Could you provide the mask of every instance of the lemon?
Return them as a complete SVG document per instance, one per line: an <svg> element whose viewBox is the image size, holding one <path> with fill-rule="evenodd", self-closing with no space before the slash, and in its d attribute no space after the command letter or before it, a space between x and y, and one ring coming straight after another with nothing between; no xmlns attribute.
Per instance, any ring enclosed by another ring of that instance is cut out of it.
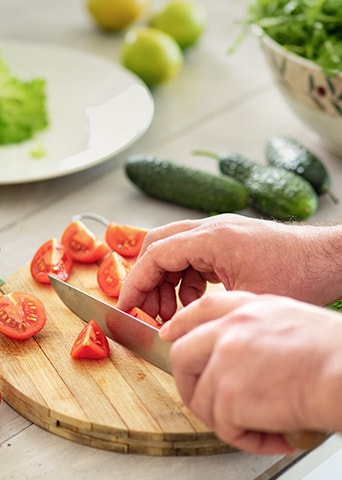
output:
<svg viewBox="0 0 342 480"><path fill-rule="evenodd" d="M150 0L86 0L87 9L95 22L100 28L110 31L117 31L126 27L143 15L150 4Z"/></svg>
<svg viewBox="0 0 342 480"><path fill-rule="evenodd" d="M171 0L159 11L152 15L149 22L150 26L161 30L172 36L183 50L188 48L196 43L202 35L205 29L207 21L207 13L204 7L195 1L187 0Z"/></svg>
<svg viewBox="0 0 342 480"><path fill-rule="evenodd" d="M159 30L149 27L137 27L128 31L124 38L121 54L121 61L123 65L141 78L150 88L170 80L177 75L183 64L183 53L176 41L169 35Z"/></svg>

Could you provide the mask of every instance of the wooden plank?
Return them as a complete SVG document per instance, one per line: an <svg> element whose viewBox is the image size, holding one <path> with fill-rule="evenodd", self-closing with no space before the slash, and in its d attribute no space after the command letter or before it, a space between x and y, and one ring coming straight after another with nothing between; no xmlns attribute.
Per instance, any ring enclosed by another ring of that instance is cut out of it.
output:
<svg viewBox="0 0 342 480"><path fill-rule="evenodd" d="M70 355L70 349L77 335L85 324L66 308L49 285L41 285L33 280L29 271L29 266L25 265L10 277L2 289L4 294L13 291L27 291L39 297L46 307L48 316L45 328L33 338L22 342L14 341L4 337L0 338L0 384L5 401L21 414L46 430L79 443L119 452L152 455L201 455L228 452L233 450L217 439L215 435L182 404L172 377L141 359L123 347L110 341L111 353L109 358L102 360L73 360ZM97 265L77 265L69 281L105 300L110 301L98 288L96 277Z"/></svg>

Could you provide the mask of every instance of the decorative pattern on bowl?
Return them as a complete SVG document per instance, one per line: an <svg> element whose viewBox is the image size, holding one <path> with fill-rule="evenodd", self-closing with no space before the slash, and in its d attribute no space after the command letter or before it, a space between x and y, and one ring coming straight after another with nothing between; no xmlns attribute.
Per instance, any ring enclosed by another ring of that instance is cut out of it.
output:
<svg viewBox="0 0 342 480"><path fill-rule="evenodd" d="M285 93L302 102L309 107L325 112L333 116L342 117L342 74L334 77L329 77L317 66L312 62L296 55L288 51L272 40L272 39L264 34L261 38L263 47L267 61L279 86Z"/></svg>
<svg viewBox="0 0 342 480"><path fill-rule="evenodd" d="M327 150L342 158L342 73L334 77L329 77L314 63L290 52L271 39L264 33L261 37L261 42L267 63L282 96L292 111L309 129L313 131Z"/></svg>

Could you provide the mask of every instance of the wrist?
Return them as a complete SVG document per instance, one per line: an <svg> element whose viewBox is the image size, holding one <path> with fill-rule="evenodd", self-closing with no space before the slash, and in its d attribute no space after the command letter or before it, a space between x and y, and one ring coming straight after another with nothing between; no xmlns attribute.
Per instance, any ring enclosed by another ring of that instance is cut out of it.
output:
<svg viewBox="0 0 342 480"><path fill-rule="evenodd" d="M317 305L328 305L337 300L342 299L342 225L320 227L322 226L298 227L304 229L298 232L302 241L304 238L304 261L302 265L303 270L302 275L302 285L304 300Z"/></svg>

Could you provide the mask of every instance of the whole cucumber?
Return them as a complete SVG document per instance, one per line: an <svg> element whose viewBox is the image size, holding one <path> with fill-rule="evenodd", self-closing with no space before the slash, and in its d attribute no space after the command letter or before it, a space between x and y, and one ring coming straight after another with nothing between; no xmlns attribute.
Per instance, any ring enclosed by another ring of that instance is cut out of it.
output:
<svg viewBox="0 0 342 480"><path fill-rule="evenodd" d="M239 211L247 207L249 202L249 196L245 187L238 181L233 178L216 175L152 156L141 155L130 157L125 166L125 171L129 179L141 190L146 194L152 197L191 208L211 214Z"/></svg>
<svg viewBox="0 0 342 480"><path fill-rule="evenodd" d="M337 200L330 190L331 184L331 178L325 166L319 158L313 153L294 139L286 136L278 135L274 135L267 140L265 148L265 155L268 164L286 169L299 175L308 181L312 186L318 195L328 194L336 204Z"/></svg>
<svg viewBox="0 0 342 480"><path fill-rule="evenodd" d="M316 210L318 205L318 198L312 186L304 179L294 173L279 167L262 165L247 158L238 153L233 152L220 155L215 153L201 150L193 153L208 156L218 160L220 170L223 174L232 176L239 181L244 184L249 193L252 205L257 211L269 217L279 220L302 220L307 218L313 214Z"/></svg>

